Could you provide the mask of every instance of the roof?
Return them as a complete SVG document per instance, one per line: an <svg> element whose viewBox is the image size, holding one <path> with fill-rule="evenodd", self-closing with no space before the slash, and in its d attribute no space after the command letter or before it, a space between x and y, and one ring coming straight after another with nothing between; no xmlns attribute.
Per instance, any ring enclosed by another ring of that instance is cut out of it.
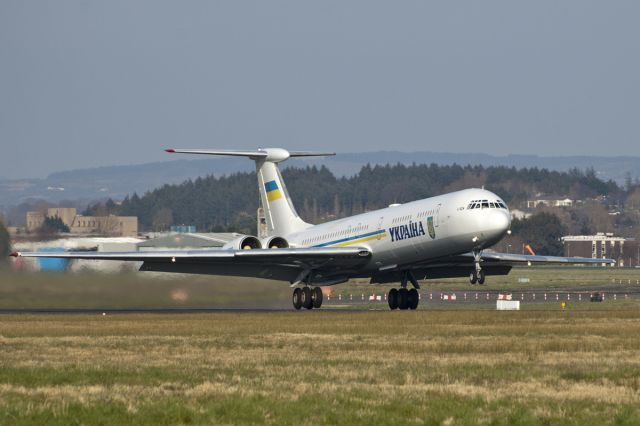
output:
<svg viewBox="0 0 640 426"><path fill-rule="evenodd" d="M138 248L199 248L220 247L236 238L240 237L242 234L232 233L171 233L145 241L138 244Z"/></svg>

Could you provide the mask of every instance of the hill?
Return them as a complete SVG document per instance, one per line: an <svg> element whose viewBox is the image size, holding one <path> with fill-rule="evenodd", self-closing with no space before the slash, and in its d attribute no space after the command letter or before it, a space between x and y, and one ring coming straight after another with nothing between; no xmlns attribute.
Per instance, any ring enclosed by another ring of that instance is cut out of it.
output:
<svg viewBox="0 0 640 426"><path fill-rule="evenodd" d="M326 167L287 168L282 173L299 214L306 220L315 223L381 208L393 203L402 203L460 189L483 186L498 193L512 206L519 206L540 192L579 199L594 199L602 196L612 204L621 203L625 193L614 181L604 182L596 177L593 171L582 172L575 170L564 172L535 169L520 169L503 167L418 165L397 164L392 166L365 166L355 175L348 177L337 177ZM220 177L210 176L187 181L181 184L165 185L142 196L127 196L121 204L113 203L95 205L85 213L94 215L97 211L138 216L141 228L160 230L170 224L183 224L196 225L199 231L220 231L233 230L255 234L255 221L258 198L255 172L242 172Z"/></svg>
<svg viewBox="0 0 640 426"><path fill-rule="evenodd" d="M118 200L134 192L141 194L167 184L179 183L202 176L213 174L217 176L253 170L253 164L243 159L229 158L186 158L178 160L129 166L112 166L54 173L43 179L0 180L0 209L6 211L11 207L31 199L40 199L52 202L71 200L86 203L90 201L110 198ZM561 157L526 156L521 155L495 156L478 153L461 154L431 152L427 151L406 153L394 151L387 152L347 153L328 158L308 160L291 160L284 164L288 167L325 166L338 177L355 175L365 165L406 164L418 164L503 166L521 168L542 168L558 171L568 171L574 168L585 170L593 168L597 177L603 180L612 180L622 185L628 176L635 178L640 176L640 157L595 157L583 156Z"/></svg>

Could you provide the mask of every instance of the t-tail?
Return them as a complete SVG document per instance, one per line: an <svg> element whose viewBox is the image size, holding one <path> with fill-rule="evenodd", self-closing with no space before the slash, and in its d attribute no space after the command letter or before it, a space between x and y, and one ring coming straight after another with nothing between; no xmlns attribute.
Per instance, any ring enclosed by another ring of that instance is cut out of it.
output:
<svg viewBox="0 0 640 426"><path fill-rule="evenodd" d="M292 157L330 156L336 153L289 151L279 148L262 148L255 151L221 150L166 149L166 152L175 153L233 156L247 157L255 161L260 197L266 220L268 236L284 236L307 228L313 225L304 222L298 215L294 207L277 164Z"/></svg>

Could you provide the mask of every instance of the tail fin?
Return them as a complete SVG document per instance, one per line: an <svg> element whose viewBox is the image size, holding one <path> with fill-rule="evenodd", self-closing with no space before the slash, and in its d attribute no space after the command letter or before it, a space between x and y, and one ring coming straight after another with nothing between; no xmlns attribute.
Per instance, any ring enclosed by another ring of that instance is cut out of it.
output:
<svg viewBox="0 0 640 426"><path fill-rule="evenodd" d="M247 157L255 161L260 195L263 209L265 214L269 236L275 235L282 236L305 229L311 225L303 221L298 215L291 200L279 170L277 164L291 157L324 156L336 155L333 153L299 152L290 152L280 148L266 148L253 151L219 150L197 150L167 149L166 151L172 153L180 153Z"/></svg>

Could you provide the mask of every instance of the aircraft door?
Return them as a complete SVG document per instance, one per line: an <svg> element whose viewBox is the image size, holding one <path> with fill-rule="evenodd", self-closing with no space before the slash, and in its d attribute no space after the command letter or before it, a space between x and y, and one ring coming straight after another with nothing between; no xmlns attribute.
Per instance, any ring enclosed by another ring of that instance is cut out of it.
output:
<svg viewBox="0 0 640 426"><path fill-rule="evenodd" d="M379 219L376 230L379 231L384 228L383 227L384 218L382 215ZM378 237L379 240L382 237Z"/></svg>
<svg viewBox="0 0 640 426"><path fill-rule="evenodd" d="M440 216L441 204L438 204L435 212L434 219L434 227L439 227L440 221Z"/></svg>

